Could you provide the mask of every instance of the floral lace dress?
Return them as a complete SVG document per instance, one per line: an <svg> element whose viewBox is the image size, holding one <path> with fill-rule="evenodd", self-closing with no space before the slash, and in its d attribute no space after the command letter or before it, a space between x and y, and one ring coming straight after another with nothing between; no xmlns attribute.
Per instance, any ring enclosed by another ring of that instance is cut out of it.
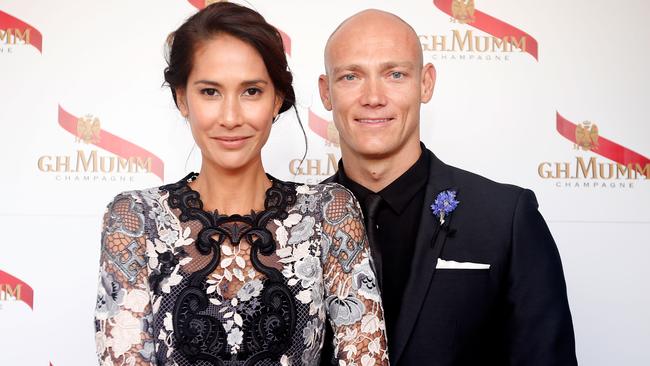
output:
<svg viewBox="0 0 650 366"><path fill-rule="evenodd" d="M97 352L101 365L318 365L327 318L334 331L334 347L340 365L388 365L383 311L371 264L359 206L349 191L337 184L306 186L272 180L272 187L266 191L265 210L247 215L226 215L204 211L200 197L187 183L197 176L192 174L177 183L153 189L121 193L109 205L104 218L99 285L95 320Z"/></svg>

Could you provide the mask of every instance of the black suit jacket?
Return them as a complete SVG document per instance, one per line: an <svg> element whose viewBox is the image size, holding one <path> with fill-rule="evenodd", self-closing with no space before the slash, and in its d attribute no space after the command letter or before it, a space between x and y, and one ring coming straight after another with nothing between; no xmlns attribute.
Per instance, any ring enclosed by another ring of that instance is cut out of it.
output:
<svg viewBox="0 0 650 366"><path fill-rule="evenodd" d="M485 178L445 164L427 149L430 156L430 171L413 258L410 275L404 294L397 325L388 337L390 365L468 365L524 365L529 366L576 365L574 334L560 257L555 243L541 215L533 192L515 186L496 183ZM445 190L456 190L459 204L442 228L429 209L437 194ZM451 261L490 264L489 269L436 269L437 258ZM331 350L327 345L323 355L323 364L330 358ZM338 182L337 174L327 181Z"/></svg>

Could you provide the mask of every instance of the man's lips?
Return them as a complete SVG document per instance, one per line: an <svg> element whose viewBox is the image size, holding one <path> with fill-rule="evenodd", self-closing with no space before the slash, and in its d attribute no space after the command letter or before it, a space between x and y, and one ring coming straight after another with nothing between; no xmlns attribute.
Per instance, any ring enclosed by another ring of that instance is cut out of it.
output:
<svg viewBox="0 0 650 366"><path fill-rule="evenodd" d="M391 117L385 117L383 118L355 118L354 120L357 122L367 124L377 124L386 123L391 121L395 119Z"/></svg>

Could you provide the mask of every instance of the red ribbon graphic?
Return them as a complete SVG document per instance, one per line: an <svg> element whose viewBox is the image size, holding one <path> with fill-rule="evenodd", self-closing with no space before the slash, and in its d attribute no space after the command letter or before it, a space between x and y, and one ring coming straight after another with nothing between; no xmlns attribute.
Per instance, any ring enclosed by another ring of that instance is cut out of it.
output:
<svg viewBox="0 0 650 366"><path fill-rule="evenodd" d="M137 157L142 158L151 158L152 163L151 168L152 172L162 180L164 180L164 165L162 160L149 151L102 129L99 134L99 142L93 144L99 147L123 158ZM76 136L77 132L77 124L78 118L68 113L59 105L58 117L59 125L72 134Z"/></svg>
<svg viewBox="0 0 650 366"><path fill-rule="evenodd" d="M36 48L42 54L42 35L37 29L30 25L0 10L0 29L7 32L11 29L17 29L23 31L26 29L30 29L30 44ZM6 40L8 43L9 39L9 35L5 34Z"/></svg>
<svg viewBox="0 0 650 366"><path fill-rule="evenodd" d="M206 5L206 1L204 0L188 0L190 4L191 4L198 9L203 9Z"/></svg>
<svg viewBox="0 0 650 366"><path fill-rule="evenodd" d="M592 151L597 154L623 165L633 164L634 169L638 163L642 170L646 165L650 163L649 159L606 138L599 136L598 141L599 146ZM556 112L556 129L560 134L571 142L576 143L576 131L577 125L569 121L559 114L559 112Z"/></svg>
<svg viewBox="0 0 650 366"><path fill-rule="evenodd" d="M314 113L309 108L308 120L308 124L311 130L324 139L329 140L328 133L328 125L329 121L325 120Z"/></svg>
<svg viewBox="0 0 650 366"><path fill-rule="evenodd" d="M492 35L498 38L502 38L507 36L517 38L526 37L527 42L525 51L538 60L538 44L536 40L527 33L498 19L477 10L475 10L474 15L475 21L467 24ZM452 10L452 0L432 0L435 6L445 13L453 17Z"/></svg>
<svg viewBox="0 0 650 366"><path fill-rule="evenodd" d="M329 142L334 144L338 144L338 141L333 139L331 135L330 126L334 123L331 121L329 121L317 115L309 109L308 121L309 128L318 135Z"/></svg>
<svg viewBox="0 0 650 366"><path fill-rule="evenodd" d="M280 34L282 39L285 51L290 57L291 55L291 38L284 32L276 27L276 28ZM188 0L188 2L198 9L200 10L206 7L206 1L204 0Z"/></svg>
<svg viewBox="0 0 650 366"><path fill-rule="evenodd" d="M280 34L282 39L285 51L287 54L287 55L291 56L291 38L286 33L281 30L277 28L276 28Z"/></svg>
<svg viewBox="0 0 650 366"><path fill-rule="evenodd" d="M21 280L1 270L0 271L0 284L5 286L9 286L14 290L19 284L21 287L21 292L20 301L22 301L26 304L33 310L33 301L34 295L33 290L31 287ZM4 294L7 294L6 290Z"/></svg>

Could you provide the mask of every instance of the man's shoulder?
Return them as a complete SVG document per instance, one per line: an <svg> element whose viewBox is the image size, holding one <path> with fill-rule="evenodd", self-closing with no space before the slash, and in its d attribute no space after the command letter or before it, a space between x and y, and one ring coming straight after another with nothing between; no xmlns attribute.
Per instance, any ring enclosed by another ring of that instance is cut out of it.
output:
<svg viewBox="0 0 650 366"><path fill-rule="evenodd" d="M513 184L498 182L482 175L453 166L442 163L443 164L441 169L445 169L450 182L453 184L450 188L457 191L459 201L463 202L466 207L471 207L476 213L494 215L500 216L504 214L513 212L521 201L531 201L533 206L537 206L536 198L533 192L529 190ZM431 167L435 169L435 164Z"/></svg>
<svg viewBox="0 0 650 366"><path fill-rule="evenodd" d="M331 176L320 182L321 184L338 183L338 177L336 173L335 174Z"/></svg>
<svg viewBox="0 0 650 366"><path fill-rule="evenodd" d="M505 195L512 196L519 196L525 188L508 183L504 183L496 181L476 173L472 172L453 166L447 165L453 180L453 181L458 183L459 189L470 190L482 195L489 194L495 194L499 196Z"/></svg>

